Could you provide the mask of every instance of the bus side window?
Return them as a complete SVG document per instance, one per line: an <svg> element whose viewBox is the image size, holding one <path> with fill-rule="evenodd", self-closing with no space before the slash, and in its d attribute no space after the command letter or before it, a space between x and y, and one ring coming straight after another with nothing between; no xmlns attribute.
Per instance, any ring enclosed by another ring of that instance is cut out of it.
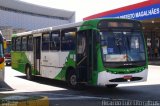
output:
<svg viewBox="0 0 160 106"><path fill-rule="evenodd" d="M21 51L21 37L17 37L16 40L16 51Z"/></svg>
<svg viewBox="0 0 160 106"><path fill-rule="evenodd" d="M26 38L28 38L27 43L27 51L32 51L33 49L33 36L31 35Z"/></svg>
<svg viewBox="0 0 160 106"><path fill-rule="evenodd" d="M77 44L77 53L79 54L83 54L85 50L86 45L86 41L85 32L79 32L77 39L78 39Z"/></svg>
<svg viewBox="0 0 160 106"><path fill-rule="evenodd" d="M75 29L71 29L62 31L61 45L61 49L62 51L65 50L63 51L68 50L75 50L76 42L76 29L74 28Z"/></svg>
<svg viewBox="0 0 160 106"><path fill-rule="evenodd" d="M49 37L49 33L46 33L42 35L42 50L44 51L48 51L49 49L49 45L50 41Z"/></svg>
<svg viewBox="0 0 160 106"><path fill-rule="evenodd" d="M26 51L27 49L27 37L22 37L22 51Z"/></svg>
<svg viewBox="0 0 160 106"><path fill-rule="evenodd" d="M14 38L12 38L12 50L15 51L15 43L16 39Z"/></svg>
<svg viewBox="0 0 160 106"><path fill-rule="evenodd" d="M60 50L60 32L59 31L55 31L51 33L50 42L50 50Z"/></svg>

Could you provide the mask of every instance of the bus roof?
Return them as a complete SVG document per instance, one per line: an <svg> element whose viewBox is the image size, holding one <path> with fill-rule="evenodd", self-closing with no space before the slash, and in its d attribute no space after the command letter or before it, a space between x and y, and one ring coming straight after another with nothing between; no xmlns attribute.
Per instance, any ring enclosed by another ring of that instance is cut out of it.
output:
<svg viewBox="0 0 160 106"><path fill-rule="evenodd" d="M95 26L100 20L116 20L114 19L119 20L130 20L132 19L127 19L113 18L97 18L95 19L89 20L76 23L66 24L61 25L57 26L50 27L44 28L39 29L25 32L21 33L14 34L12 37L21 36L30 35L35 34L37 36L36 34L44 32L52 31L64 29L78 27L82 25L83 24L85 26L92 26L90 25L94 26L91 24L89 24L93 22ZM137 20L133 20L131 21L135 21Z"/></svg>
<svg viewBox="0 0 160 106"><path fill-rule="evenodd" d="M59 30L67 28L77 27L83 24L81 23L83 22L78 22L80 23L75 23L67 24L56 26L44 28L30 31L19 33L16 34L16 36L22 36L34 34L45 32L56 30Z"/></svg>

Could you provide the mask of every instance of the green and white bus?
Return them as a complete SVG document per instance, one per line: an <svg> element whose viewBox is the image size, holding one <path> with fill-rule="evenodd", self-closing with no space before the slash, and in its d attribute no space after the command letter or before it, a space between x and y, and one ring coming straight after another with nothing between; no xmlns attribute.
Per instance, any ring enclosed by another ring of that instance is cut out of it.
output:
<svg viewBox="0 0 160 106"><path fill-rule="evenodd" d="M145 43L141 24L139 21L124 19L117 19L115 18L111 19L104 18L100 19L95 19L73 24L63 25L54 27L50 27L16 34L12 36L12 50L11 55L12 59L12 68L21 72L26 73L27 79L31 79L34 76L39 76L58 80L67 81L70 86L75 87L81 83L89 85L105 86L110 87L115 87L119 84L126 83L146 81L147 79L148 67L148 63Z"/></svg>

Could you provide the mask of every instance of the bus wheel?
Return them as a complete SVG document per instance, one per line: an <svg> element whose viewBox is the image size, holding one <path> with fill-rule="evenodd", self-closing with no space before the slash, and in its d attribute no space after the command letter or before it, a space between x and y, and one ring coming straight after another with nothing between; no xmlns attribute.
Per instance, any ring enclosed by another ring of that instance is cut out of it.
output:
<svg viewBox="0 0 160 106"><path fill-rule="evenodd" d="M107 88L115 88L119 85L117 84L109 84L111 85L106 85Z"/></svg>
<svg viewBox="0 0 160 106"><path fill-rule="evenodd" d="M76 88L78 84L77 81L77 77L74 71L69 71L67 78L68 85L72 88Z"/></svg>
<svg viewBox="0 0 160 106"><path fill-rule="evenodd" d="M27 66L26 69L26 77L28 80L32 80L32 77L31 70L30 66Z"/></svg>

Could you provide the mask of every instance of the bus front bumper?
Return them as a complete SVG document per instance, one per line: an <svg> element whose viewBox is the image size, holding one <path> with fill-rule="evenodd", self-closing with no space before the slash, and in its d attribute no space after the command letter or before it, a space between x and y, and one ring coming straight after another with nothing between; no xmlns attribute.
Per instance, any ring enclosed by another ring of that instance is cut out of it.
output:
<svg viewBox="0 0 160 106"><path fill-rule="evenodd" d="M97 85L103 86L113 84L118 84L131 83L138 82L142 82L147 80L148 70L149 69L146 69L138 73L124 74L116 74L110 73L106 71L103 71L98 74Z"/></svg>

